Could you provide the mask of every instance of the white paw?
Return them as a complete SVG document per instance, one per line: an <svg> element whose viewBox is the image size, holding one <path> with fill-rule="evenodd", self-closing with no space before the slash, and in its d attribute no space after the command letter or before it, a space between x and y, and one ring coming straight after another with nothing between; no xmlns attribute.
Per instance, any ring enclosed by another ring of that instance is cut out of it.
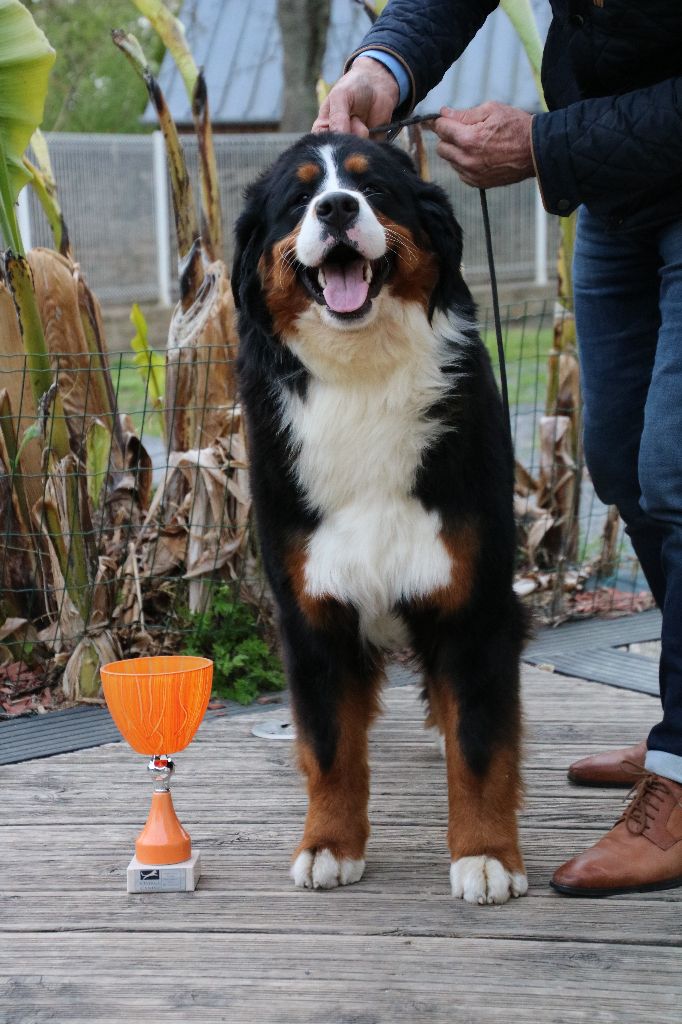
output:
<svg viewBox="0 0 682 1024"><path fill-rule="evenodd" d="M364 873L365 861L346 858L338 859L326 847L314 853L309 850L305 850L300 853L292 865L290 873L295 885L302 888L329 889L358 882Z"/></svg>
<svg viewBox="0 0 682 1024"><path fill-rule="evenodd" d="M518 872L509 872L499 860L482 855L459 858L451 863L450 878L453 896L461 898L468 902L482 904L504 904L512 897L517 897L527 894L528 884L525 874Z"/></svg>

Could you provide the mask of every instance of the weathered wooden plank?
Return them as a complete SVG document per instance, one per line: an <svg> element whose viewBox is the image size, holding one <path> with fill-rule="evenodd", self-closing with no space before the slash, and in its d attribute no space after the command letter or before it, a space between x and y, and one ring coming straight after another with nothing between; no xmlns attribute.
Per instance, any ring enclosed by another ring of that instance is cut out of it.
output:
<svg viewBox="0 0 682 1024"><path fill-rule="evenodd" d="M53 829L35 825L5 830L1 837L4 875L13 892L40 893L78 891L123 892L125 867L132 853L137 828L111 824L105 827L78 824L57 838ZM199 826L191 831L194 844L203 852L204 868L200 889L214 891L289 892L291 886L286 874L291 855L300 838L301 822L280 825L220 826ZM444 824L440 827L416 827L409 829L387 825L373 832L368 851L368 875L358 892L368 889L370 878L372 891L395 892L418 896L425 892L445 892L448 860ZM535 896L552 896L546 884L556 866L600 837L601 829L543 829L521 826L521 841ZM637 899L682 901L682 888L665 893L640 895Z"/></svg>
<svg viewBox="0 0 682 1024"><path fill-rule="evenodd" d="M444 765L421 727L423 713L414 686L387 690L386 713L373 733L372 834L366 876L359 885L331 893L296 892L287 877L288 862L301 830L306 800L287 745L255 740L249 729L262 713L205 722L192 746L179 756L175 806L204 855L204 875L196 894L130 897L124 892L123 873L149 802L144 760L121 744L0 769L0 836L6 889L0 903L0 1024L157 1019L185 1024L219 1021L356 1024L456 1021L465 1024L515 1024L533 1014L539 1023L666 1024L679 1021L680 890L599 901L561 899L546 885L554 866L593 841L620 813L622 792L572 789L563 776L567 763L600 747L638 741L657 716L657 700L531 670L525 672L527 805L520 823L531 886L529 897L502 908L471 907L449 896Z"/></svg>
<svg viewBox="0 0 682 1024"><path fill-rule="evenodd" d="M406 892L405 875L393 876L389 870L375 871L370 861L365 879L356 886L330 892L295 891L286 877L285 862L281 862L277 889L242 889L237 885L230 891L199 887L188 902L186 894L164 894L156 899L127 896L124 881L116 892L88 891L86 900L80 892L11 892L0 895L0 917L7 932L79 932L93 930L101 933L184 932L297 933L305 935L395 935L447 936L455 938L510 938L521 940L600 942L629 945L682 946L679 901L641 900L634 896L598 901L563 898L547 890L547 881L530 874L531 895L501 908L472 906L449 895L447 860L443 858L439 879L426 880L420 893ZM253 862L260 871L261 861Z"/></svg>
<svg viewBox="0 0 682 1024"><path fill-rule="evenodd" d="M102 825L72 825L57 836L53 828L39 825L26 825L5 829L1 835L4 873L14 891L36 892L121 889L124 868L129 859L138 827L110 823ZM285 869L300 838L301 821L291 821L280 824L218 825L197 825L192 832L194 844L202 850L205 862L202 889L289 889ZM444 822L439 826L399 826L387 824L373 830L368 855L373 877L389 880L392 887L399 882L406 892L421 893L425 885L441 886L447 859ZM521 824L521 842L528 869L542 884L556 865L600 837L600 828L543 828ZM74 867L66 875L60 866L67 860ZM682 890L674 890L669 898L682 899Z"/></svg>
<svg viewBox="0 0 682 1024"><path fill-rule="evenodd" d="M33 789L24 793L25 805L21 805L21 793L12 787L8 794L11 809L3 811L6 825L51 823L56 827L78 822L125 823L138 826L146 816L149 804L148 793L132 793L125 786L109 788L75 787L67 791ZM208 783L206 789L176 787L174 801L178 814L189 828L197 824L219 824L226 821L236 824L262 823L301 819L305 811L304 792L282 786L245 792L241 785L216 790ZM622 799L609 791L574 791L551 793L548 788L541 796L529 795L522 816L527 823L565 828L575 826L608 827L622 811ZM395 799L386 799L390 791L383 791L375 784L370 803L370 817L376 828L386 823L420 827L444 823L447 815L445 788L400 793L393 790Z"/></svg>
<svg viewBox="0 0 682 1024"><path fill-rule="evenodd" d="M583 1022L598 1024L679 1024L679 950L573 943L515 942L507 940L364 936L245 935L226 932L216 935L163 935L151 948L149 935L104 936L97 934L63 935L42 954L39 972L34 965L36 936L8 936L0 956L0 1002L7 1024L52 1020L93 1021L160 1019L181 1022L316 1022L384 1024L415 1022L525 1022L532 1017L544 1024Z"/></svg>
<svg viewBox="0 0 682 1024"><path fill-rule="evenodd" d="M173 792L202 789L221 793L240 785L250 785L258 789L285 790L302 785L297 768L289 757L272 757L264 764L257 758L231 756L217 761L220 772L210 772L200 759L189 765L182 763L173 781ZM428 793L445 781L446 773L445 763L436 750L417 748L411 755L404 752L394 758L371 758L372 779L375 787L399 789L400 793ZM537 758L534 749L526 749L523 766L523 772L527 788L533 793L561 796L580 795L586 799L601 799L607 794L604 787L577 787L568 782L565 773L571 759L582 756L584 750L566 752L555 748ZM143 802L151 790L144 762L142 758L137 762L123 761L117 765L107 764L104 777L102 765L90 764L87 768L79 769L78 787L80 792L86 790L97 797L106 792L128 791ZM22 793L43 793L47 800L50 793L66 793L74 776L73 764L64 764L43 768L41 762L27 763L26 772L5 776L2 780L5 807ZM396 778L396 770L400 770L400 780ZM633 769L633 784L637 778Z"/></svg>

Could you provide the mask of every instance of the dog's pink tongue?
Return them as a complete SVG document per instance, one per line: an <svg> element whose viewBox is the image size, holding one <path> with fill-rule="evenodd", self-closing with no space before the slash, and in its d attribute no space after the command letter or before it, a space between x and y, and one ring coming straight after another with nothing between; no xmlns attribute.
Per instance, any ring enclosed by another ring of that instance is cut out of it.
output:
<svg viewBox="0 0 682 1024"><path fill-rule="evenodd" d="M339 313L345 313L352 312L360 308L366 301L370 285L363 278L364 260L356 260L343 266L336 264L324 264L324 272L327 282L323 292L325 300L330 309Z"/></svg>

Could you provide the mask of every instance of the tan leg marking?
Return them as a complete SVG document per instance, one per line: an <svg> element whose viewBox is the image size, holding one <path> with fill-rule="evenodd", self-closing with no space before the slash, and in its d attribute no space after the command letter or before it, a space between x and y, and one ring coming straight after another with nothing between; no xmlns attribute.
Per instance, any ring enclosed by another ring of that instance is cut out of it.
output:
<svg viewBox="0 0 682 1024"><path fill-rule="evenodd" d="M430 686L431 717L445 738L449 811L448 842L452 860L451 877L454 894L473 902L505 902L509 897L524 894L527 888L523 861L519 846L517 813L522 801L522 786L519 768L520 729L513 726L508 744L493 751L486 773L479 777L469 767L463 755L458 735L458 713L455 697L444 683Z"/></svg>
<svg viewBox="0 0 682 1024"><path fill-rule="evenodd" d="M294 854L292 876L297 885L310 888L330 888L359 880L364 869L364 852L370 829L368 814L369 786L368 729L378 710L377 685L345 699L338 712L338 738L334 761L329 771L322 770L311 744L301 737L298 742L299 765L307 780L309 803L302 841Z"/></svg>

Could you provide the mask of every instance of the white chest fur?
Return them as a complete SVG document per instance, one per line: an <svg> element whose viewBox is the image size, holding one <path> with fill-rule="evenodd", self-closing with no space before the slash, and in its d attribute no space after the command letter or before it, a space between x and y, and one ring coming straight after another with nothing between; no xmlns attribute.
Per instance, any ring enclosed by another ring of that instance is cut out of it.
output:
<svg viewBox="0 0 682 1024"><path fill-rule="evenodd" d="M312 375L305 400L289 395L284 401L284 419L290 430L299 482L311 507L321 514L321 521L309 541L306 566L306 589L311 596L333 596L358 608L364 631L373 639L381 640L397 602L429 593L449 583L452 563L440 534L442 523L438 512L428 512L410 492L425 452L443 427L426 417L426 412L451 384L441 368L448 355L441 335L434 331L419 308L400 326L411 334L395 340L397 362L380 378L341 374L331 380ZM306 348L298 341L296 350L305 362ZM364 345L371 346L374 340L370 331Z"/></svg>

